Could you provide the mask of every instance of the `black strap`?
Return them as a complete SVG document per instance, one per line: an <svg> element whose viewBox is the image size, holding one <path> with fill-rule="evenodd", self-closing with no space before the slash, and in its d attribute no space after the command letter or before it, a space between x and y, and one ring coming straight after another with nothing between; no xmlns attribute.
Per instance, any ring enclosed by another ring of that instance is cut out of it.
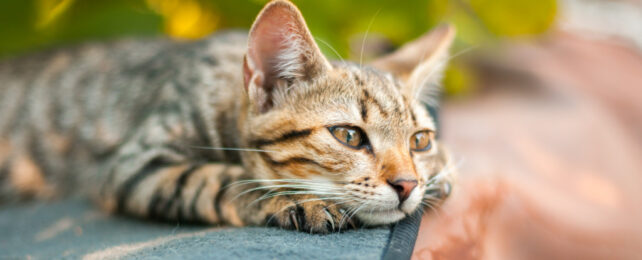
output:
<svg viewBox="0 0 642 260"><path fill-rule="evenodd" d="M409 216L392 226L390 235L387 246L384 250L382 257L383 260L393 260L410 259L412 255L417 237L420 224L423 212L423 210L419 209ZM438 108L436 107L426 105L427 109L437 125L439 130L439 125Z"/></svg>
<svg viewBox="0 0 642 260"><path fill-rule="evenodd" d="M395 260L410 259L415 245L422 216L423 210L419 209L391 227L391 231L387 246L384 250L382 258L384 260Z"/></svg>

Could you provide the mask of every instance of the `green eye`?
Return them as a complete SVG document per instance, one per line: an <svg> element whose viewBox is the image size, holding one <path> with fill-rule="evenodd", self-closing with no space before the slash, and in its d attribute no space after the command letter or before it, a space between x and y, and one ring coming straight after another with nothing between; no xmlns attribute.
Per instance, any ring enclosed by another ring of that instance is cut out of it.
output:
<svg viewBox="0 0 642 260"><path fill-rule="evenodd" d="M355 127L343 126L335 126L328 128L332 135L339 141L343 144L353 148L359 148L363 144L365 137L361 129Z"/></svg>
<svg viewBox="0 0 642 260"><path fill-rule="evenodd" d="M431 149L432 147L432 139L433 133L430 131L424 130L426 131L421 131L416 133L411 137L410 142L410 149L414 151L426 151Z"/></svg>

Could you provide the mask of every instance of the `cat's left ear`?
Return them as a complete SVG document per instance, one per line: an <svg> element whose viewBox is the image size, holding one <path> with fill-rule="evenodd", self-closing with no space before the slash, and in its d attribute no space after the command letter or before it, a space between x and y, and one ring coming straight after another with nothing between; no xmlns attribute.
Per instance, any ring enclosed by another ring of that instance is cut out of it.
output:
<svg viewBox="0 0 642 260"><path fill-rule="evenodd" d="M439 26L415 40L402 46L400 49L388 55L374 61L371 65L375 67L392 73L406 82L407 94L414 97L420 96L420 92L431 92L435 91L432 86L438 84L442 76L449 57L448 52L455 35L455 28L451 25L445 24Z"/></svg>
<svg viewBox="0 0 642 260"><path fill-rule="evenodd" d="M290 1L276 0L267 4L257 17L250 31L248 42L248 50L244 60L243 72L245 88L248 93L250 100L256 111L262 113L277 105L279 100L275 99L274 91L284 91L289 84L313 79L331 68L330 64L320 51L307 27L305 22L300 12Z"/></svg>

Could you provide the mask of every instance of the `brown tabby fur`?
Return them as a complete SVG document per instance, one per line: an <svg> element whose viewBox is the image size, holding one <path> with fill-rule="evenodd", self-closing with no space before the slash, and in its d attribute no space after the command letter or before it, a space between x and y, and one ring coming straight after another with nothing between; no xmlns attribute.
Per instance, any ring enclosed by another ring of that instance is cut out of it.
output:
<svg viewBox="0 0 642 260"><path fill-rule="evenodd" d="M181 43L159 40L125 40L113 43L90 44L2 62L0 70L0 201L7 202L31 198L51 198L74 194L88 194L107 210L148 218L229 224L238 226L266 224L312 232L332 232L359 223L369 225L392 223L419 208L422 201L433 205L446 197L450 179L448 157L444 149L433 139L433 149L423 152L409 151L409 139L419 130L436 131L434 122L419 99L437 82L453 33L451 27L441 27L398 52L373 63L373 67L342 62L330 63L320 53L297 8L287 1L275 1L268 4L257 18L248 38L241 33L225 32L197 42ZM327 127L336 125L358 126L365 132L370 143L368 148L356 149L345 146L333 137ZM388 182L400 178L416 181L418 185L402 204ZM397 76L374 67L394 72Z"/></svg>

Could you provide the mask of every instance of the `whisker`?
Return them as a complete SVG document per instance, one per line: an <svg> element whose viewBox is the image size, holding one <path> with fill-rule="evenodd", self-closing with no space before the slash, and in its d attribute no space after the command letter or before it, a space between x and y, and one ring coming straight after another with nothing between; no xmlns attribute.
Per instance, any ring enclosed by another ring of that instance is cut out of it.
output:
<svg viewBox="0 0 642 260"><path fill-rule="evenodd" d="M319 190L324 190L341 191L342 189L330 186L314 185L292 184L276 184L274 185L264 185L253 188L248 190L248 191L252 191L264 189L277 188L285 188L298 189Z"/></svg>
<svg viewBox="0 0 642 260"><path fill-rule="evenodd" d="M270 196L263 196L260 198L256 200L249 204L271 198L286 195L314 195L318 196L323 195L344 195L340 193L321 192L317 192L299 191L287 191L283 192L279 192L267 194L265 194Z"/></svg>
<svg viewBox="0 0 642 260"><path fill-rule="evenodd" d="M445 200L440 198L427 195L422 198L422 202L430 203L436 206L442 204L440 203L444 201Z"/></svg>
<svg viewBox="0 0 642 260"><path fill-rule="evenodd" d="M275 182L282 182L301 183L305 183L318 184L322 185L328 183L313 180L299 179L249 179L245 180L241 180L234 182L239 184L254 183Z"/></svg>
<svg viewBox="0 0 642 260"><path fill-rule="evenodd" d="M337 201L336 203L332 203L333 207L334 206L350 202L355 201L347 197L323 197L321 198L317 198L304 200L295 202L296 205L302 204L307 202L318 201L324 201L328 200ZM337 202L340 201L342 202Z"/></svg>
<svg viewBox="0 0 642 260"><path fill-rule="evenodd" d="M324 182L315 181L300 179L249 179L245 180L241 180L233 182L225 186L225 187L229 187L241 185L254 184L260 184L264 183L268 184L273 183L285 183L302 184L306 184L313 185L321 187L330 187L334 188L335 186L332 185Z"/></svg>
<svg viewBox="0 0 642 260"><path fill-rule="evenodd" d="M450 160L447 164L442 167L442 168L436 175L432 176L426 184L429 188L427 189L430 189L432 185L440 181L446 176L455 171L455 170L460 167L458 166L461 162L461 161L456 164L453 164Z"/></svg>
<svg viewBox="0 0 642 260"><path fill-rule="evenodd" d="M223 147L218 147L198 146L188 146L191 148L197 149L216 150L222 150L237 151L241 151L260 152L264 152L268 153L273 152L277 152L279 151L269 150L257 149L247 148L243 148Z"/></svg>
<svg viewBox="0 0 642 260"><path fill-rule="evenodd" d="M261 186L249 189L242 192L236 195L232 200L232 201L237 199L242 196L251 192L261 190L279 188L285 188L302 189L306 189L303 191L298 191L301 192L309 192L306 194L311 194L314 192L323 192L321 191L317 191L319 190L317 186L301 185L267 185L265 186ZM326 187L327 189L333 191L340 191L340 189L334 189ZM316 191L312 190L314 189L318 190Z"/></svg>
<svg viewBox="0 0 642 260"><path fill-rule="evenodd" d="M339 54L337 50L334 48L328 43L322 39L317 37L315 37L316 40L322 43L329 48L338 56L341 61L341 62L345 64L346 62L343 57Z"/></svg>
<svg viewBox="0 0 642 260"><path fill-rule="evenodd" d="M246 208L252 205L256 202L258 202L264 200L268 196L277 190L276 188L274 189L272 189L267 192L247 205Z"/></svg>
<svg viewBox="0 0 642 260"><path fill-rule="evenodd" d="M432 212L436 212L434 213L439 217L441 217L441 213L440 215L439 210L440 206L439 205L435 205L430 203L427 203L422 201L421 204L431 209Z"/></svg>
<svg viewBox="0 0 642 260"><path fill-rule="evenodd" d="M441 211L442 207L443 204L441 203L426 203L431 205L429 207L436 212L438 212L434 214L438 214L440 217L440 213L439 212Z"/></svg>
<svg viewBox="0 0 642 260"><path fill-rule="evenodd" d="M422 199L438 202L443 200L444 199L427 194L425 194Z"/></svg>
<svg viewBox="0 0 642 260"><path fill-rule="evenodd" d="M341 227L343 227L343 223L348 219L348 215L352 213L352 211L356 209L351 207L345 212L344 212L339 222L339 227L338 232L342 231L341 230Z"/></svg>
<svg viewBox="0 0 642 260"><path fill-rule="evenodd" d="M350 213L350 211L342 217L342 219L339 226L341 227L343 224L344 220L351 220L358 212L359 211L365 207L371 204L371 202L367 202L358 207Z"/></svg>
<svg viewBox="0 0 642 260"><path fill-rule="evenodd" d="M454 59L454 58L464 54L473 50L479 47L479 45L473 45L458 52L452 55L447 59L450 60Z"/></svg>
<svg viewBox="0 0 642 260"><path fill-rule="evenodd" d="M372 25L377 17L381 10L381 8L379 8L377 12L375 14L370 21L364 36L363 41L362 39L362 44L360 52L360 60L359 65L360 69L362 68L363 60L363 56L365 44L370 30Z"/></svg>
<svg viewBox="0 0 642 260"><path fill-rule="evenodd" d="M247 207L264 200L267 199L280 196L287 195L309 195L307 194L309 193L304 194L298 193L266 193L266 194L248 204ZM344 197L320 197L318 198L310 199L310 201L319 200L339 199ZM336 194L308 194L310 195L341 195L343 194L334 193ZM304 201L305 202L308 200Z"/></svg>
<svg viewBox="0 0 642 260"><path fill-rule="evenodd" d="M302 189L313 188L311 189L318 188L326 188L330 190L341 190L341 189L330 186L314 185L292 184L277 184L273 185L263 185L252 189L255 190L270 188L285 188Z"/></svg>

